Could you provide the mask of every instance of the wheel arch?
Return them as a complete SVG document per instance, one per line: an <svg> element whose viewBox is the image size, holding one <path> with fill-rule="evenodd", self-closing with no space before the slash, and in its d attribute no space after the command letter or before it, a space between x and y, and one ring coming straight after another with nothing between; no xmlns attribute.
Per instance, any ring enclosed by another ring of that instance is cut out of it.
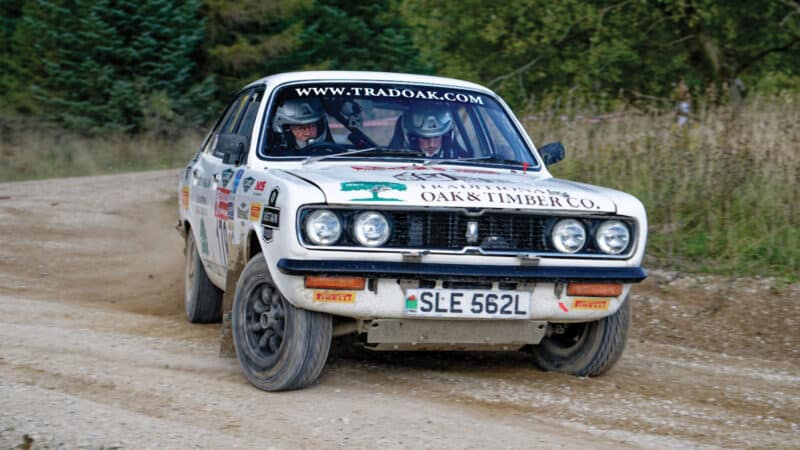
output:
<svg viewBox="0 0 800 450"><path fill-rule="evenodd" d="M251 224L247 231L242 234L239 243L230 243L226 271L226 290L234 288L246 264L256 255L263 253L262 241L261 239L262 235L259 231L257 224Z"/></svg>
<svg viewBox="0 0 800 450"><path fill-rule="evenodd" d="M245 248L243 253L245 258L245 262L250 260L254 256L260 253L263 253L263 250L260 238L254 227L248 231L247 238L245 241Z"/></svg>

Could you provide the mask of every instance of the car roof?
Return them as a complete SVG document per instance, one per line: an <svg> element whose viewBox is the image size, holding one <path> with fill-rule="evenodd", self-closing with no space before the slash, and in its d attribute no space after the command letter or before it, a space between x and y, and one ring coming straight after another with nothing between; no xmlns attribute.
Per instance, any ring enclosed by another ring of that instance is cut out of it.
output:
<svg viewBox="0 0 800 450"><path fill-rule="evenodd" d="M399 73L360 71L299 71L271 75L250 83L246 88L259 85L280 85L288 82L305 81L339 81L404 83L427 84L469 89L494 94L490 89L475 83L451 78L434 76Z"/></svg>

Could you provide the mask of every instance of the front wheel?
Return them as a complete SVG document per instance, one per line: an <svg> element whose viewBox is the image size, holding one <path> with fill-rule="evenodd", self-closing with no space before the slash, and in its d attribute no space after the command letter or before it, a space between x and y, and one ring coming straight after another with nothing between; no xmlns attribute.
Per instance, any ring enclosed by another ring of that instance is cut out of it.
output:
<svg viewBox="0 0 800 450"><path fill-rule="evenodd" d="M263 255L258 254L247 263L236 286L232 315L232 334L238 360L245 375L252 384L265 391L277 391L303 388L313 383L321 373L328 355L332 334L332 320L330 315L296 308L286 300L272 281Z"/></svg>
<svg viewBox="0 0 800 450"><path fill-rule="evenodd" d="M608 317L592 322L580 323L552 324L548 334L538 345L530 347L534 363L540 369L567 373L579 376L597 376L606 372L618 361L624 350L631 319L631 299L626 298L616 313Z"/></svg>

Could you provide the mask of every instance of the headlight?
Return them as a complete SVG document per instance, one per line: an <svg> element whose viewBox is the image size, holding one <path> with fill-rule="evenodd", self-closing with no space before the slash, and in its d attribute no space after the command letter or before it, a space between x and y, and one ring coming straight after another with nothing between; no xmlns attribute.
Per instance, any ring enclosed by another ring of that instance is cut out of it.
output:
<svg viewBox="0 0 800 450"><path fill-rule="evenodd" d="M582 223L574 219L565 219L560 221L553 227L552 234L552 240L553 244L558 251L564 253L574 253L578 251L583 247L586 240L586 231Z"/></svg>
<svg viewBox="0 0 800 450"><path fill-rule="evenodd" d="M316 210L307 216L305 223L305 233L309 240L315 245L330 245L338 241L342 231L341 223L337 215L331 211L327 210Z"/></svg>
<svg viewBox="0 0 800 450"><path fill-rule="evenodd" d="M383 214L373 211L361 212L356 216L353 222L353 236L357 242L364 246L375 247L383 245L389 238L391 234L391 228L386 218Z"/></svg>
<svg viewBox="0 0 800 450"><path fill-rule="evenodd" d="M597 229L595 240L598 248L602 251L608 254L618 254L624 251L628 246L630 239L630 233L628 228L623 222L616 220L611 220L603 222Z"/></svg>

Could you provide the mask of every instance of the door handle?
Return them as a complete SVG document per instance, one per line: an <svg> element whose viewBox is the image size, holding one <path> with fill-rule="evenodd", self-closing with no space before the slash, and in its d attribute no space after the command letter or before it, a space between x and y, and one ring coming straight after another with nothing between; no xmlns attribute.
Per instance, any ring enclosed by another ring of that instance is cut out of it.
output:
<svg viewBox="0 0 800 450"><path fill-rule="evenodd" d="M194 179L198 179L199 177L199 170L195 168L192 172L193 177Z"/></svg>

